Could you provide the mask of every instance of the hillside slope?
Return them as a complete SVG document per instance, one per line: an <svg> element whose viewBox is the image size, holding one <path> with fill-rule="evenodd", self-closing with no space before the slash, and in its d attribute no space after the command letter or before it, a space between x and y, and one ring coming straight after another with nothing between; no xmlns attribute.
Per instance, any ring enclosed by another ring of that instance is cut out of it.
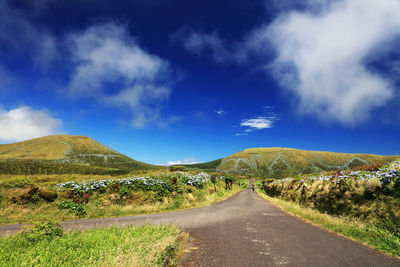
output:
<svg viewBox="0 0 400 267"><path fill-rule="evenodd" d="M134 160L105 146L98 142L86 136L60 135L52 135L11 144L6 144L0 145L0 160L42 160L61 163L76 164L85 164L95 166L110 168L134 170L139 169L148 169L161 168L158 166L152 165Z"/></svg>
<svg viewBox="0 0 400 267"><path fill-rule="evenodd" d="M341 169L350 169L364 164L381 163L385 163L400 158L400 156L386 156L366 154L357 154L311 151L287 148L253 148L238 152L222 160L216 170L220 171L242 173L252 173L272 177L279 178L291 176L298 174L303 174Z"/></svg>
<svg viewBox="0 0 400 267"><path fill-rule="evenodd" d="M216 160L207 162L191 164L180 164L182 165L189 169L199 169L205 171L215 171L215 170L220 164L222 160L223 159L218 159Z"/></svg>

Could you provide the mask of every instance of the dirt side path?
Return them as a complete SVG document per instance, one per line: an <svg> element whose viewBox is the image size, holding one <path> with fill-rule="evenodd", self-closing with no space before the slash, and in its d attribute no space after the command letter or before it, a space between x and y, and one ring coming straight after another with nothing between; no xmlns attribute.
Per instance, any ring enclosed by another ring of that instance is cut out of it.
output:
<svg viewBox="0 0 400 267"><path fill-rule="evenodd" d="M400 261L387 256L367 247L311 225L282 211L262 198L258 194L249 189L240 192L222 202L206 207L172 212L161 214L132 216L113 218L65 221L65 229L84 229L114 225L125 226L123 225L150 223L158 224L175 223L190 232L191 240L186 248L187 252L183 257L180 263L181 266L275 266L279 265L298 266L400 266ZM0 234L15 233L21 227L18 225L0 225Z"/></svg>

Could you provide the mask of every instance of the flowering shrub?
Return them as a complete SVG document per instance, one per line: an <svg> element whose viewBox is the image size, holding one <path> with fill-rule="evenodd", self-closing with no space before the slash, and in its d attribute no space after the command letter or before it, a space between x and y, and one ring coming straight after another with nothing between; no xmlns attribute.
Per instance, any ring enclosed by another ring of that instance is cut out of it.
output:
<svg viewBox="0 0 400 267"><path fill-rule="evenodd" d="M192 175L188 174L180 173L180 178L182 182L186 185L193 186L200 189L204 187L204 186L209 180L209 175L205 173L200 173L196 175Z"/></svg>
<svg viewBox="0 0 400 267"><path fill-rule="evenodd" d="M138 177L132 177L121 179L109 179L96 181L69 182L58 184L57 186L59 191L71 190L74 196L81 196L85 193L89 193L96 192L103 193L108 190L117 191L121 196L125 196L131 191L151 191L156 192L161 196L166 196L176 189L171 181L178 181L184 185L192 186L201 189L209 180L209 175L205 173L193 174L179 172L175 172L177 173L154 176Z"/></svg>
<svg viewBox="0 0 400 267"><path fill-rule="evenodd" d="M400 236L400 160L386 165L375 171L347 171L343 172L339 171L331 175L307 176L299 178L286 178L263 184L262 187L268 195L303 204L319 210L319 211L337 215L350 215L366 219L371 220L389 230Z"/></svg>
<svg viewBox="0 0 400 267"><path fill-rule="evenodd" d="M267 187L273 187L276 185L281 185L289 183L294 186L294 185L305 184L311 185L315 182L321 181L323 182L342 185L345 184L350 187L353 182L359 185L364 185L366 186L370 183L374 183L379 182L378 188L383 192L389 194L393 194L400 195L400 160L386 165L376 171L353 171L337 172L336 174L328 176L327 175L313 176L308 176L301 179L295 179L290 177L284 179L276 180L268 184Z"/></svg>

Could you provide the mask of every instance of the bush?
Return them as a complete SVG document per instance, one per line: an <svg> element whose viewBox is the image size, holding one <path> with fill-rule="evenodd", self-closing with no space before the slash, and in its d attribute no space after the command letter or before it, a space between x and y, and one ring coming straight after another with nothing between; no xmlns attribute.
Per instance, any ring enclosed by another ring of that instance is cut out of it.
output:
<svg viewBox="0 0 400 267"><path fill-rule="evenodd" d="M56 192L44 189L40 189L37 187L32 187L28 192L24 193L19 196L15 197L12 197L11 200L15 203L23 204L32 203L37 203L41 201L41 200L45 200L48 202L52 202L59 196Z"/></svg>
<svg viewBox="0 0 400 267"><path fill-rule="evenodd" d="M188 169L184 166L169 166L169 171L174 172L178 171L185 172L183 171L188 171Z"/></svg>
<svg viewBox="0 0 400 267"><path fill-rule="evenodd" d="M40 201L41 199L38 192L39 188L37 187L36 187L29 189L26 193L20 194L22 195L12 197L11 200L15 203L21 204L36 203Z"/></svg>
<svg viewBox="0 0 400 267"><path fill-rule="evenodd" d="M382 163L376 163L374 164L368 164L360 166L353 168L351 169L354 171L377 171L384 166L383 165Z"/></svg>
<svg viewBox="0 0 400 267"><path fill-rule="evenodd" d="M37 223L35 224L27 230L20 233L21 237L31 242L35 242L40 241L46 239L48 240L57 237L61 237L63 234L63 230L62 225L61 223L47 222L40 222L42 223Z"/></svg>
<svg viewBox="0 0 400 267"><path fill-rule="evenodd" d="M44 189L40 189L39 192L39 197L47 201L48 202L53 202L58 196L57 192L56 192L49 190Z"/></svg>
<svg viewBox="0 0 400 267"><path fill-rule="evenodd" d="M70 201L61 201L57 206L59 210L66 209L69 211L69 212L74 214L78 216L78 217L82 217L85 216L87 211L86 208L85 204L77 203Z"/></svg>
<svg viewBox="0 0 400 267"><path fill-rule="evenodd" d="M131 190L128 186L124 185L123 184L120 188L118 194L119 192L120 197L129 196L129 194Z"/></svg>
<svg viewBox="0 0 400 267"><path fill-rule="evenodd" d="M114 193L118 193L121 197L128 196L133 191L141 191L145 192L152 191L157 193L160 197L169 196L172 192L183 193L185 185L195 187L199 189L203 188L208 182L209 176L205 173L192 174L188 173L175 173L173 174L168 174L140 177L131 177L123 179L110 179L95 181L69 182L58 184L58 190L64 192L65 198L74 198L82 196L86 193L91 194L94 192L103 193L107 191Z"/></svg>
<svg viewBox="0 0 400 267"><path fill-rule="evenodd" d="M34 193L30 198L29 201L32 203L37 203L41 201L42 199L40 197L38 192Z"/></svg>

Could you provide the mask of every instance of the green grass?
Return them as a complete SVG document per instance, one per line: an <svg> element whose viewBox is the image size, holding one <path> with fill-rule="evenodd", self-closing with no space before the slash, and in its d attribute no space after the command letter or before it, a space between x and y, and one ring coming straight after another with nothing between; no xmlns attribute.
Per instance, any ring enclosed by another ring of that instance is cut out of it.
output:
<svg viewBox="0 0 400 267"><path fill-rule="evenodd" d="M48 160L34 160L12 159L8 159L6 160L0 160L0 174L9 175L25 175L42 174L46 175L57 174L78 174L109 175L117 175L128 174L131 169L130 167L118 169L116 168L110 168L104 167L92 166L81 164L72 164L55 162Z"/></svg>
<svg viewBox="0 0 400 267"><path fill-rule="evenodd" d="M176 264L177 256L180 243L180 231L178 227L174 226L154 226L147 225L138 227L96 229L90 230L67 233L60 237L57 236L40 240L31 240L21 235L0 238L0 266L164 266L165 263Z"/></svg>
<svg viewBox="0 0 400 267"><path fill-rule="evenodd" d="M260 195L285 211L306 221L330 231L335 232L354 240L364 244L395 257L400 257L400 239L390 232L368 223L349 217L337 217L322 213L310 208L302 206L296 203L282 200L276 198L272 198L257 190Z"/></svg>

